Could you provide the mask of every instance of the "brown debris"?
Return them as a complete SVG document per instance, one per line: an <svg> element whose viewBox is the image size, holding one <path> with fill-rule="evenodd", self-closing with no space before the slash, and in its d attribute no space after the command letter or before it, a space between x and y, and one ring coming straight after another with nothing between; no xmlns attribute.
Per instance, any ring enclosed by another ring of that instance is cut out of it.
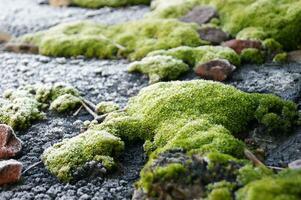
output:
<svg viewBox="0 0 301 200"><path fill-rule="evenodd" d="M14 157L17 154L21 151L22 147L22 143L20 139L18 139L13 130L11 127L4 124L0 124L0 159L5 159Z"/></svg>

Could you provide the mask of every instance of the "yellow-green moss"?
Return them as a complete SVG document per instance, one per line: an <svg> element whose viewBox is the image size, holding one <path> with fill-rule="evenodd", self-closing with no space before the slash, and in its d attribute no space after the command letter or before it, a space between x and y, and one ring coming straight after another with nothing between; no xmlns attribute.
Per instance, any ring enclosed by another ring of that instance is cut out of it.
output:
<svg viewBox="0 0 301 200"><path fill-rule="evenodd" d="M225 31L235 36L240 32L239 37L251 37L252 39L257 38L261 39L272 38L281 43L285 49L296 49L301 42L301 38L299 36L301 32L301 28L299 25L301 18L301 2L298 0L269 0L271 1L263 0L244 0L240 1L234 0L228 0L224 1L216 0L179 0L175 1L165 0L155 0L152 4L153 11L149 14L149 17L154 18L156 17L161 18L174 18L183 16L194 7L200 5L210 5L216 7L219 13L222 27Z"/></svg>
<svg viewBox="0 0 301 200"><path fill-rule="evenodd" d="M274 56L273 61L273 62L280 63L284 63L288 61L288 54L285 52L281 53L279 53Z"/></svg>
<svg viewBox="0 0 301 200"><path fill-rule="evenodd" d="M99 8L107 6L110 7L118 7L134 5L146 4L146 5L150 3L150 0L71 0L71 3L78 6L82 7L91 8Z"/></svg>
<svg viewBox="0 0 301 200"><path fill-rule="evenodd" d="M293 200L297 200L301 198L301 170L291 170L287 169L289 170L285 170L278 175L275 175L271 177L265 177L259 180L251 182L245 186L236 193L236 198L239 200Z"/></svg>
<svg viewBox="0 0 301 200"><path fill-rule="evenodd" d="M246 48L248 49L244 49L241 53L240 55L241 59L241 62L244 63L245 63L262 64L264 61L264 57L261 51L257 49L253 48Z"/></svg>
<svg viewBox="0 0 301 200"><path fill-rule="evenodd" d="M45 150L42 156L42 159L47 169L61 180L66 182L72 180L73 176L77 169L86 163L90 161L97 161L102 163L109 170L113 167L111 158L113 158L123 151L124 147L124 144L121 139L108 133L104 131L99 131L89 130L81 134L70 139L66 139L61 142L56 144L49 148Z"/></svg>
<svg viewBox="0 0 301 200"><path fill-rule="evenodd" d="M23 129L27 128L35 121L45 118L44 109L49 107L49 103L53 102L52 109L61 112L66 111L69 109L73 109L79 102L79 92L72 87L61 84L56 84L54 85L29 85L15 89L11 89L4 92L3 95L4 99L0 99L0 123L4 123L9 125L16 129Z"/></svg>
<svg viewBox="0 0 301 200"><path fill-rule="evenodd" d="M61 56L68 57L72 56L83 55L89 58L93 57L102 58L107 58L126 57L134 60L141 59L150 52L156 50L173 48L184 45L189 46L198 46L202 44L202 41L197 32L198 25L183 23L174 19L161 20L155 19L154 20L149 19L143 20L122 23L115 25L106 25L89 22L79 22L63 24L38 33L27 35L19 39L19 40L32 43L39 47L39 53L50 56Z"/></svg>
<svg viewBox="0 0 301 200"><path fill-rule="evenodd" d="M148 75L149 77L149 82L152 83L158 82L164 80L173 80L177 79L180 75L188 71L189 70L189 66L182 61L174 58L170 56L158 55L156 56L152 56L146 57L140 61L137 61L131 64L128 69L129 72L140 72Z"/></svg>
<svg viewBox="0 0 301 200"><path fill-rule="evenodd" d="M79 104L80 106L82 101L80 98L70 94L65 94L56 98L50 105L50 109L55 111L59 113L63 113L67 111L73 110L79 106Z"/></svg>
<svg viewBox="0 0 301 200"><path fill-rule="evenodd" d="M104 114L112 112L120 109L119 105L113 102L101 102L97 104L96 107L96 112L99 114Z"/></svg>
<svg viewBox="0 0 301 200"><path fill-rule="evenodd" d="M216 46L206 46L194 47L182 46L180 47L179 47L167 50L160 50L151 52L148 56L162 55L167 56L171 56L182 61L187 64L191 67L194 67L200 64L216 59L225 59L229 61L231 63L237 66L240 65L240 59L239 55L236 54L234 50L231 49L226 47Z"/></svg>

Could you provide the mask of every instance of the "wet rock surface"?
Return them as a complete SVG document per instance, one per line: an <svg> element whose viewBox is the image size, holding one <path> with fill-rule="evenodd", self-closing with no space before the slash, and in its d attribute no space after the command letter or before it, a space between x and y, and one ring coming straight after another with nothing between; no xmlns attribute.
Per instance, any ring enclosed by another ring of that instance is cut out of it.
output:
<svg viewBox="0 0 301 200"><path fill-rule="evenodd" d="M211 43L215 45L220 44L228 39L229 39L229 35L219 28L211 27L202 27L198 32L200 36L203 40L208 41Z"/></svg>
<svg viewBox="0 0 301 200"><path fill-rule="evenodd" d="M180 19L185 22L193 22L201 25L206 23L210 22L211 19L218 17L218 14L215 8L214 7L206 6L200 6L196 7Z"/></svg>

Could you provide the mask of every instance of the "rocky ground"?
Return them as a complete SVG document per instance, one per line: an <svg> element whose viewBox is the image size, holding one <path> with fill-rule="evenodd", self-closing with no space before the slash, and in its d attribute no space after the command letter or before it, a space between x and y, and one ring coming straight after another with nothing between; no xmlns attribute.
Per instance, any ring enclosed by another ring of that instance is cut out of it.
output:
<svg viewBox="0 0 301 200"><path fill-rule="evenodd" d="M69 59L63 58L50 58L42 56L8 53L1 51L0 56L0 94L6 89L26 84L66 82L79 89L86 98L96 103L105 100L113 101L124 107L128 99L148 84L147 78L139 74L130 74L126 72L128 61L122 60L117 61L95 60L86 60L81 57ZM124 154L120 157L121 163L119 172L104 178L98 177L91 180L84 180L71 184L64 184L48 173L41 163L24 174L22 181L18 184L0 188L0 199L83 199L130 199L133 191L133 184L139 176L139 172L144 163L144 155L142 149L142 144L138 143L132 145L128 145ZM149 11L149 7L137 6L120 9L105 8L97 10L93 10L78 8L52 8L43 1L31 0L11 0L9 1L0 1L0 30L16 36L44 29L62 22L87 19L105 23L116 23L140 18ZM287 64L283 65L269 64L258 66L251 65L243 66L234 73L232 78L227 82L245 91L252 92L273 93L287 99L293 100L301 105L301 64ZM37 123L27 130L17 134L24 143L22 153L17 159L23 163L25 169L35 163L40 161L40 156L44 149L64 138L71 137L81 132L83 120L92 119L83 111L77 116L68 115L64 116L58 116L51 113L47 114L48 119ZM276 138L257 139L265 142L258 142L268 148L266 161L268 165L282 166L294 160L301 158L301 132L299 127L290 137L284 136ZM195 79L195 75L189 74L182 79Z"/></svg>

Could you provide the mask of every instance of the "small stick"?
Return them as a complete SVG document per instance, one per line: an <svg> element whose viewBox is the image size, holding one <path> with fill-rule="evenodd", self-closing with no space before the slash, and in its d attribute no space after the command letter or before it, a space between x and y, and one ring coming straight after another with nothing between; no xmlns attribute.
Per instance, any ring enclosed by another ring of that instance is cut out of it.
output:
<svg viewBox="0 0 301 200"><path fill-rule="evenodd" d="M77 116L83 107L83 105L81 105L73 115L73 116Z"/></svg>
<svg viewBox="0 0 301 200"><path fill-rule="evenodd" d="M264 165L251 151L246 148L245 147L244 152L245 156L251 161L252 161L252 163L256 166L264 166Z"/></svg>
<svg viewBox="0 0 301 200"><path fill-rule="evenodd" d="M22 175L26 174L26 172L27 172L33 168L41 164L42 162L43 161L38 161L40 162L37 162L28 167L27 169L23 171Z"/></svg>
<svg viewBox="0 0 301 200"><path fill-rule="evenodd" d="M283 170L284 168L272 166L267 166L268 168L276 170Z"/></svg>
<svg viewBox="0 0 301 200"><path fill-rule="evenodd" d="M98 115L92 110L91 109L83 100L82 103L83 107L87 110L87 112L93 116L95 120L96 119L98 118Z"/></svg>
<svg viewBox="0 0 301 200"><path fill-rule="evenodd" d="M91 107L91 110L92 108L95 112L96 108L96 105L92 102L86 99L82 98L82 101L87 105Z"/></svg>

